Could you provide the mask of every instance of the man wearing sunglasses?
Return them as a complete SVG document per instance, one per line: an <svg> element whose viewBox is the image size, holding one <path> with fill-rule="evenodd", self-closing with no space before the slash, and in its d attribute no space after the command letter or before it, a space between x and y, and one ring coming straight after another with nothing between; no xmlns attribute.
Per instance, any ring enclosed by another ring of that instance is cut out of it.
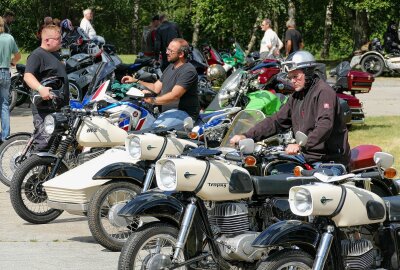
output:
<svg viewBox="0 0 400 270"><path fill-rule="evenodd" d="M63 77L63 83L62 90L64 99L59 102L63 105L69 105L69 92L68 79L65 66L59 59L58 51L61 46L61 36L60 27L53 25L47 25L42 29L41 36L41 46L34 50L28 57L24 76L24 80L33 91L37 91L43 100L49 100L53 98L50 87L43 86L40 82L51 77ZM44 131L43 121L47 115L55 111L50 102L49 101L49 106L38 108L32 103L32 109L35 132L35 146L37 150L43 150L47 148L49 140L49 136Z"/></svg>
<svg viewBox="0 0 400 270"><path fill-rule="evenodd" d="M231 144L235 144L240 140L246 138L252 138L257 141L267 138L277 133L281 130L286 130L292 127L293 133L300 131L306 134L308 137L307 143L301 151L308 163L333 162L341 163L347 167L350 160L350 147L348 141L348 131L342 113L339 101L334 90L322 79L317 68L318 66L313 56L308 51L298 51L288 57L286 61L282 63L283 68L288 72L288 78L292 83L295 91L289 98L286 104L274 115L262 121L245 133L241 135L236 135L230 140ZM285 150L287 154L294 155L300 153L300 146L297 144L289 144Z"/></svg>
<svg viewBox="0 0 400 270"><path fill-rule="evenodd" d="M200 107L197 90L198 78L197 72L195 68L191 63L187 62L187 58L190 52L190 48L188 42L181 38L174 38L169 44L166 50L167 59L170 64L168 65L160 79L153 83L149 83L138 80L130 76L124 76L121 81L124 83L128 83L137 82L146 87L157 94L159 95L154 98L146 98L145 101L155 105L161 105L163 111L171 109L178 109L186 112L195 120L198 118Z"/></svg>

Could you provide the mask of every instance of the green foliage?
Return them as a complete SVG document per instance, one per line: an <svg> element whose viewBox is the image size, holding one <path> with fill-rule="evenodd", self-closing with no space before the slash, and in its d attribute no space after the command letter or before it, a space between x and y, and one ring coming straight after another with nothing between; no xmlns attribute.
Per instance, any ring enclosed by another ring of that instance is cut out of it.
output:
<svg viewBox="0 0 400 270"><path fill-rule="evenodd" d="M288 18L288 0L255 0L251 1L239 0L228 2L224 0L119 0L65 0L61 1L45 0L2 0L0 6L0 13L9 8L17 14L16 22L12 26L12 32L20 48L30 51L38 45L35 35L44 17L49 16L60 19L69 18L75 25L79 25L83 10L90 7L94 10L94 26L98 34L104 36L107 42L115 45L119 53L138 53L132 51L132 39L136 40L139 45L142 33L142 27L148 25L154 15L163 12L169 15L169 19L179 24L185 39L191 41L195 23L200 25L199 44L208 43L219 49L228 48L231 44L231 39L235 39L245 48L251 38L253 26L259 16L269 18L278 23L277 27L279 37L283 39L286 28L285 24ZM397 20L400 16L400 0L334 0L334 6L332 36L330 50L331 58L351 56L354 44L353 29L356 11L367 11L368 25L371 30L370 39L374 37L382 38L389 20ZM329 0L293 0L296 8L296 18L297 27L303 35L306 48L317 55L322 51L324 32L326 7ZM134 29L134 5L138 4L138 29ZM256 34L258 45L263 33L259 29Z"/></svg>

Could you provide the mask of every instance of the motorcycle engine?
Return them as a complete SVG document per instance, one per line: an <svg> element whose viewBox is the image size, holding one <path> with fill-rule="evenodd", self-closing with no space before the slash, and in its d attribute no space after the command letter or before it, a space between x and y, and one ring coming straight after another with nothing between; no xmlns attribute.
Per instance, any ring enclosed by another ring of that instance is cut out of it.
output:
<svg viewBox="0 0 400 270"><path fill-rule="evenodd" d="M250 231L248 226L250 226L248 212L248 207L247 203L233 202L231 203L221 203L215 204L208 212L209 220L213 229L219 236L216 241L220 247L222 257L227 260L235 260L252 262L261 258L263 252L252 247L251 245L260 232Z"/></svg>
<svg viewBox="0 0 400 270"><path fill-rule="evenodd" d="M374 269L375 263L377 259L378 253L377 255L377 250L373 249L373 245L369 240L365 239L361 239L355 240L351 239L341 240L342 251L342 255L344 259L346 267L349 269Z"/></svg>

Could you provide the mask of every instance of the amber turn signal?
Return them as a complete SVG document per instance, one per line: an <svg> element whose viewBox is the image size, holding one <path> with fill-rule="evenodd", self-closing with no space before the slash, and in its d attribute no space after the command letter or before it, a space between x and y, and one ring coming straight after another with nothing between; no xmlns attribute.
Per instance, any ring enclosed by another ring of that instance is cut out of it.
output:
<svg viewBox="0 0 400 270"><path fill-rule="evenodd" d="M255 166L256 162L256 158L252 156L247 156L244 161L244 162L246 165L247 166Z"/></svg>
<svg viewBox="0 0 400 270"><path fill-rule="evenodd" d="M392 178L396 177L397 173L396 169L391 167L392 168L389 168L385 169L384 173L384 177L390 179L394 179Z"/></svg>
<svg viewBox="0 0 400 270"><path fill-rule="evenodd" d="M189 138L194 140L198 138L198 133L196 132L189 132L188 136Z"/></svg>
<svg viewBox="0 0 400 270"><path fill-rule="evenodd" d="M304 169L300 166L296 166L293 170L293 172L294 176L299 177L301 176L301 171Z"/></svg>

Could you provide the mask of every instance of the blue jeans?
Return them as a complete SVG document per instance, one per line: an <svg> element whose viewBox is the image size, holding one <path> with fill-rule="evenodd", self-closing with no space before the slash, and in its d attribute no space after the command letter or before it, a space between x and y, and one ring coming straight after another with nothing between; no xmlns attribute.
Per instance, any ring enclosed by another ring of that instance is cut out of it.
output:
<svg viewBox="0 0 400 270"><path fill-rule="evenodd" d="M9 69L1 69L0 67L0 103L1 109L0 107L1 129L1 136L0 138L3 142L10 134L10 119L9 104L10 88L11 82L10 73Z"/></svg>

